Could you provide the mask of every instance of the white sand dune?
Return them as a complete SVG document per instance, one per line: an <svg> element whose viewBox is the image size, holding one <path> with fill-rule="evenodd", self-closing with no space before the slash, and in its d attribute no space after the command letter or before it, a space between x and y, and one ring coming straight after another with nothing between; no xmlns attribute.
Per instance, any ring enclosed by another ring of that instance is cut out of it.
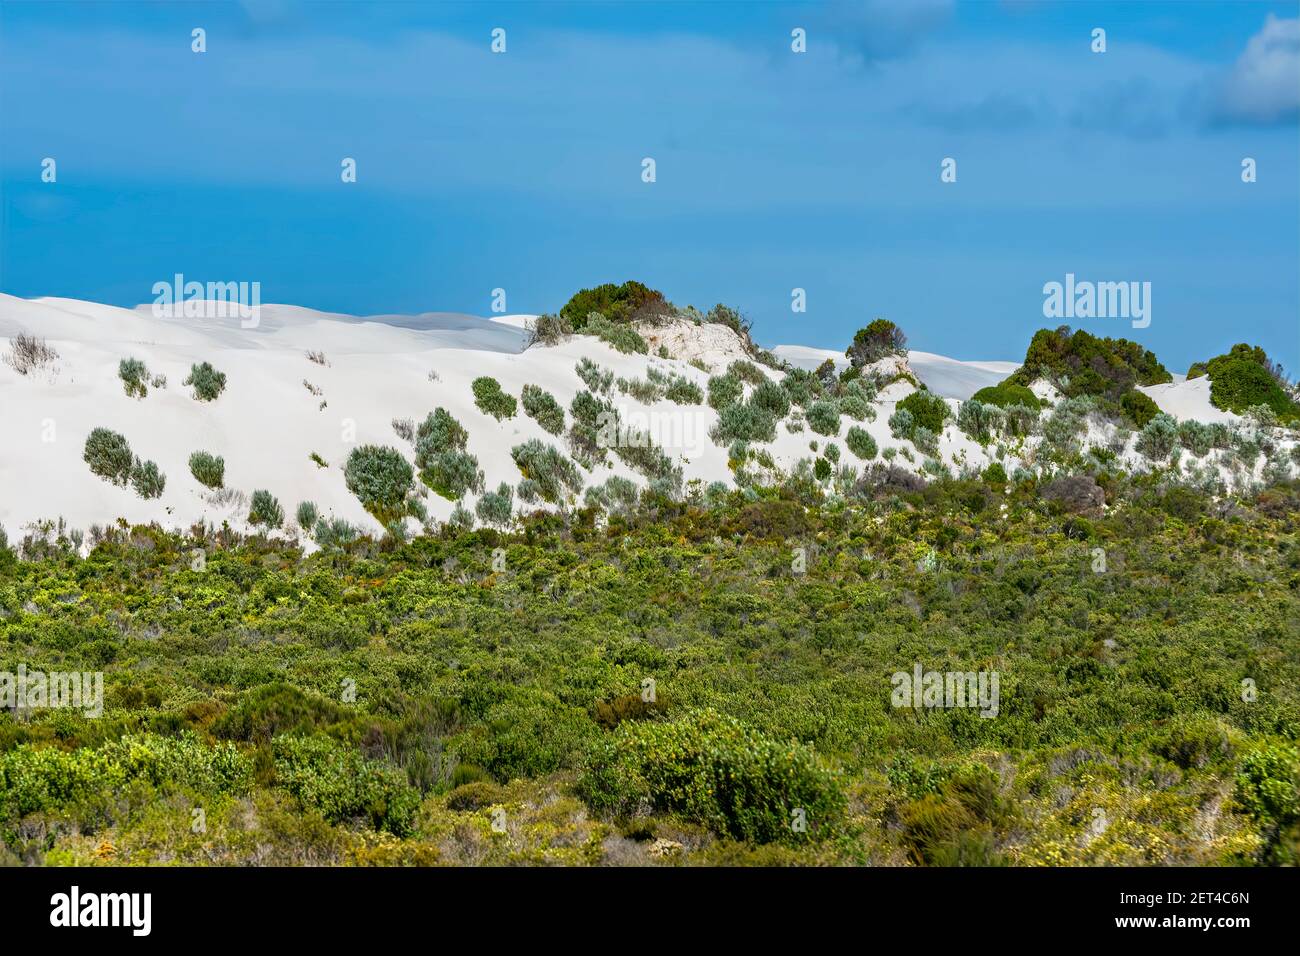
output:
<svg viewBox="0 0 1300 956"><path fill-rule="evenodd" d="M394 433L393 419L423 420L435 407L444 407L465 426L489 488L521 480L511 448L534 437L564 450L565 439L550 435L522 412L501 423L475 407L470 383L478 376L492 376L514 397L530 382L552 393L565 410L584 385L574 367L584 357L624 378L643 378L652 366L706 386L709 374L686 361L691 358L720 373L744 348L726 327L662 328L657 333L674 358L620 354L594 338L577 335L556 346L525 348L529 316L481 317L431 312L416 316L345 316L286 305L263 305L258 327L242 329L238 319L167 319L154 317L149 307L129 309L65 299L26 300L0 294L0 352L21 331L44 338L59 354L53 365L24 375L0 363L0 522L14 538L33 522L61 517L78 529L122 519L183 529L200 520L246 530L247 499L219 502L189 473L188 458L197 449L224 457L226 486L246 496L262 488L277 496L289 517L301 500L374 532L380 529L345 485L343 466L357 444L393 445L413 461L413 448ZM645 430L681 467L687 481L734 483L726 451L707 437L719 415L707 406L646 405L616 390L612 398L624 421ZM911 387L901 382L879 395L874 421L855 423L843 417L838 435L829 438L782 424L766 450L782 471L836 443L846 464L862 466L843 443L849 427L866 429L881 450L899 449L898 465L919 470L925 457L889 433L888 418ZM155 461L168 479L162 497L147 501L92 474L82 458L86 437L97 426L123 433L139 458ZM929 353L911 352L911 368L951 406L1015 369L1012 362L964 362ZM1145 389L1167 412L1209 421L1236 419L1208 405L1208 383L1203 380ZM940 439L940 458L951 467L982 469L993 455L950 425ZM140 399L127 397L117 373L119 361L136 357L168 382ZM183 383L194 363L208 361L227 376L226 389L215 402L198 402ZM814 368L828 357L844 364L842 352L780 345L774 352L801 367ZM618 473L644 486L645 479L611 457L612 464L581 475L587 487ZM454 504L431 493L425 499L431 519L446 520ZM325 353L327 366L309 360L308 351ZM1008 469L1021 462L1008 455Z"/></svg>
<svg viewBox="0 0 1300 956"><path fill-rule="evenodd" d="M1184 376L1176 375L1173 382L1159 385L1137 388L1152 399L1162 411L1180 420L1196 420L1207 423L1221 422L1230 424L1242 421L1242 416L1215 407L1210 400L1210 381L1207 375L1187 381Z"/></svg>

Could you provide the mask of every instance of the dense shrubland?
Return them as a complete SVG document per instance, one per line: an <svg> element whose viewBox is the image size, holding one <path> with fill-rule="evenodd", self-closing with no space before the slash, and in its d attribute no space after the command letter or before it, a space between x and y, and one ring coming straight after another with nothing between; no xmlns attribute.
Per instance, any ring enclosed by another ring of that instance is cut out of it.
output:
<svg viewBox="0 0 1300 956"><path fill-rule="evenodd" d="M184 537L147 527L92 529L84 558L61 527L0 550L0 651L12 668L103 671L106 711L96 720L69 708L0 716L0 857L44 863L511 863L1227 864L1296 862L1300 851L1297 738L1300 733L1300 483L1216 499L1157 474L1135 477L1107 472L1015 479L993 464L982 479L923 481L911 472L873 460L843 497L830 500L815 481L748 493L687 487L677 502L612 478L588 493L589 508L522 518L515 531L444 529L409 541L348 536L310 557L286 543L203 527ZM997 670L1002 683L998 716L986 720L968 708L914 710L891 705L891 674L920 664L931 670ZM540 442L517 456L539 477L558 465ZM206 812L206 833L191 830L195 808Z"/></svg>

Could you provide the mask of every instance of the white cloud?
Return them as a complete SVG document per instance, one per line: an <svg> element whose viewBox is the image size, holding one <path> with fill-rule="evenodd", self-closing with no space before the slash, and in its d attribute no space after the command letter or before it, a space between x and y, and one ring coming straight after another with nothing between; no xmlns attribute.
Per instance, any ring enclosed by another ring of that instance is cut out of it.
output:
<svg viewBox="0 0 1300 956"><path fill-rule="evenodd" d="M1218 121L1252 124L1268 124L1292 122L1300 118L1300 18L1286 19L1269 14L1262 29L1248 41L1246 48L1223 84L1215 113Z"/></svg>

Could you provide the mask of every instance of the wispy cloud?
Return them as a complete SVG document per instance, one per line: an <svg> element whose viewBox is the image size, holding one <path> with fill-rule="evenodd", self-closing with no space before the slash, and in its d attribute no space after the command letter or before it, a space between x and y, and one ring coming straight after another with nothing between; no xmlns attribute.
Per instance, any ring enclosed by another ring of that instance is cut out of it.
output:
<svg viewBox="0 0 1300 956"><path fill-rule="evenodd" d="M1300 18L1279 18L1270 14L1259 32L1249 39L1245 50L1223 82L1213 103L1211 117L1217 124L1272 125L1290 124L1300 120Z"/></svg>

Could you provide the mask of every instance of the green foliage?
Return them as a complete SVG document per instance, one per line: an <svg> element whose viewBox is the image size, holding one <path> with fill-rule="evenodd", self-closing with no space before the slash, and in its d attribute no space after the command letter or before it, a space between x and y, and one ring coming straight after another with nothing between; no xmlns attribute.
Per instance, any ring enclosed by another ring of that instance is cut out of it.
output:
<svg viewBox="0 0 1300 956"><path fill-rule="evenodd" d="M118 485L125 485L130 479L135 458L125 437L120 434L104 428L95 428L87 438L83 452L83 459L94 474Z"/></svg>
<svg viewBox="0 0 1300 956"><path fill-rule="evenodd" d="M319 510L315 503L306 500L299 503L295 513L296 523L306 532L311 533L320 517Z"/></svg>
<svg viewBox="0 0 1300 956"><path fill-rule="evenodd" d="M735 376L729 373L724 375L711 377L708 382L708 405L718 411L743 400L744 394L743 383Z"/></svg>
<svg viewBox="0 0 1300 956"><path fill-rule="evenodd" d="M1166 461L1178 443L1179 433L1177 421L1170 416L1159 412L1143 428L1139 435L1135 446L1136 450L1154 461Z"/></svg>
<svg viewBox="0 0 1300 956"><path fill-rule="evenodd" d="M1267 356L1261 348L1238 343L1227 353L1211 359L1206 365L1211 384L1211 402L1218 408L1241 414L1251 407L1261 405L1269 407L1283 425L1300 421L1300 407L1285 388L1281 371Z"/></svg>
<svg viewBox="0 0 1300 956"><path fill-rule="evenodd" d="M628 817L645 804L660 812L677 813L720 834L757 843L825 838L841 826L846 806L836 773L826 767L810 749L799 743L778 743L733 719L705 709L671 723L624 722L609 741L594 749L579 785L580 792L595 810ZM800 809L807 823L807 833L799 832L791 825Z"/></svg>
<svg viewBox="0 0 1300 956"><path fill-rule="evenodd" d="M923 427L936 434L942 433L945 422L951 413L945 401L937 395L923 390L918 390L908 395L897 403L896 409L907 411L911 416L913 427Z"/></svg>
<svg viewBox="0 0 1300 956"><path fill-rule="evenodd" d="M494 417L498 421L515 416L517 409L517 403L513 396L504 393L496 379L488 376L477 377L471 384L476 406L483 412Z"/></svg>
<svg viewBox="0 0 1300 956"><path fill-rule="evenodd" d="M776 419L769 409L750 401L728 404L721 409L718 421L711 431L710 436L716 444L726 445L736 440L765 443L776 439Z"/></svg>
<svg viewBox="0 0 1300 956"><path fill-rule="evenodd" d="M1015 383L1009 380L1005 380L995 386L988 386L977 391L971 398L987 405L994 405L1004 409L1017 404L1035 410L1040 409L1040 401L1030 388Z"/></svg>
<svg viewBox="0 0 1300 956"><path fill-rule="evenodd" d="M573 326L568 320L561 316L553 314L544 314L538 316L534 321L529 331L531 339L528 345L539 344L550 346L558 344L574 333Z"/></svg>
<svg viewBox="0 0 1300 956"><path fill-rule="evenodd" d="M1204 376L1208 373L1208 367L1206 362L1193 362L1189 367L1185 379L1190 380Z"/></svg>
<svg viewBox="0 0 1300 956"><path fill-rule="evenodd" d="M851 452L859 458L865 461L873 459L877 456L878 448L876 441L867 431L857 426L851 426L845 436L845 443Z"/></svg>
<svg viewBox="0 0 1300 956"><path fill-rule="evenodd" d="M458 501L469 491L479 492L483 486L483 472L479 469L477 458L465 450L468 438L467 430L448 412L440 406L417 427L415 462L423 482L439 495L452 501Z"/></svg>
<svg viewBox="0 0 1300 956"><path fill-rule="evenodd" d="M129 397L136 397L143 398L147 396L148 371L144 362L132 357L123 359L119 363L118 377L123 381L125 394Z"/></svg>
<svg viewBox="0 0 1300 956"><path fill-rule="evenodd" d="M726 374L752 386L757 386L771 381L763 371L754 363L744 360L736 360L729 365Z"/></svg>
<svg viewBox="0 0 1300 956"><path fill-rule="evenodd" d="M906 355L906 338L902 331L893 322L878 318L865 327L856 332L852 343L845 354L855 369L874 363L891 355Z"/></svg>
<svg viewBox="0 0 1300 956"><path fill-rule="evenodd" d="M193 387L194 397L200 401L214 401L224 389L227 381L224 373L218 371L208 362L192 365L190 373L182 384Z"/></svg>
<svg viewBox="0 0 1300 956"><path fill-rule="evenodd" d="M136 459L133 464L130 477L132 487L141 498L152 499L160 497L165 489L165 476L160 470L155 462Z"/></svg>
<svg viewBox="0 0 1300 956"><path fill-rule="evenodd" d="M647 354L649 350L648 342L630 325L612 322L599 313L589 314L582 330L586 334L594 335L617 351L626 354Z"/></svg>
<svg viewBox="0 0 1300 956"><path fill-rule="evenodd" d="M582 479L576 467L571 460L555 448L535 439L512 448L511 456L524 478L534 481L542 498L550 503L558 503L564 500L571 494L576 494L582 490Z"/></svg>
<svg viewBox="0 0 1300 956"><path fill-rule="evenodd" d="M591 392L597 394L608 394L614 382L614 373L598 365L590 359L584 356L575 366L575 372Z"/></svg>
<svg viewBox="0 0 1300 956"><path fill-rule="evenodd" d="M819 400L812 403L807 409L806 416L809 427L816 433L827 436L834 436L838 434L840 423L840 411L835 402L827 400Z"/></svg>
<svg viewBox="0 0 1300 956"><path fill-rule="evenodd" d="M403 455L396 449L384 446L362 445L351 451L344 473L346 486L361 502L364 508L385 527L409 514L408 499L414 491L414 471Z"/></svg>
<svg viewBox="0 0 1300 956"><path fill-rule="evenodd" d="M487 492L482 495L476 504L476 513L479 519L486 524L501 527L507 527L511 522L514 492L508 483L502 482L495 492Z"/></svg>
<svg viewBox="0 0 1300 956"><path fill-rule="evenodd" d="M1119 411L1121 399L1137 385L1148 386L1172 381L1172 377L1151 351L1134 342L1124 339L1098 338L1082 330L1072 332L1067 326L1055 330L1041 329L1033 336L1022 367L1004 382L1028 387L1039 377L1051 382L1067 398L1088 396L1097 400L1098 406L1104 412L1113 413Z"/></svg>
<svg viewBox="0 0 1300 956"><path fill-rule="evenodd" d="M211 489L219 489L223 487L224 477L224 459L220 456L216 456L204 451L196 451L190 455L188 463L193 477L201 484Z"/></svg>
<svg viewBox="0 0 1300 956"><path fill-rule="evenodd" d="M389 766L365 759L357 752L343 748L327 737L284 735L273 740L274 766L277 783L294 796L307 808L319 812L330 822L341 822L360 818L374 827L401 836L410 833L420 800L418 793L407 782L404 774Z"/></svg>
<svg viewBox="0 0 1300 956"><path fill-rule="evenodd" d="M1125 415L1130 419L1140 428L1145 426L1155 418L1160 413L1158 405L1146 394L1133 389L1125 393L1121 399L1121 408Z"/></svg>
<svg viewBox="0 0 1300 956"><path fill-rule="evenodd" d="M814 400L822 394L823 386L819 379L811 372L801 369L790 369L786 374L781 384L789 396L792 404L806 408Z"/></svg>
<svg viewBox="0 0 1300 956"><path fill-rule="evenodd" d="M282 526L284 518L283 510L277 498L268 491L259 489L254 491L252 495L250 510L247 520L251 525L272 528L278 528Z"/></svg>
<svg viewBox="0 0 1300 956"><path fill-rule="evenodd" d="M175 738L129 734L101 747L65 750L52 746L22 745L0 755L0 821L12 820L31 814L58 811L99 800L133 781L161 788L182 788L196 794L212 796L223 793L246 793L252 778L252 762L231 744L203 745L192 732Z"/></svg>
<svg viewBox="0 0 1300 956"><path fill-rule="evenodd" d="M704 403L704 392L695 382L680 376L672 376L663 396L670 401L682 405L700 405Z"/></svg>
<svg viewBox="0 0 1300 956"><path fill-rule="evenodd" d="M533 384L525 384L522 390L521 399L526 414L538 422L543 429L554 436L563 433L565 420L564 410L550 393Z"/></svg>
<svg viewBox="0 0 1300 956"><path fill-rule="evenodd" d="M993 461L983 471L982 478L986 483L996 485L1004 485L1009 480L1005 468L1001 462Z"/></svg>
<svg viewBox="0 0 1300 956"><path fill-rule="evenodd" d="M596 313L612 323L618 324L631 322L654 313L672 311L661 293L635 281L626 281L622 285L606 284L578 291L560 310L560 315L576 332L585 332L590 314Z"/></svg>
<svg viewBox="0 0 1300 956"><path fill-rule="evenodd" d="M986 444L991 440L1003 421L1003 416L999 407L995 405L989 405L973 398L962 403L959 407L957 421L959 429L968 436L982 445Z"/></svg>
<svg viewBox="0 0 1300 956"><path fill-rule="evenodd" d="M779 384L764 377L764 380L755 387L749 401L756 406L767 410L777 420L783 419L790 411L791 403L788 391Z"/></svg>

